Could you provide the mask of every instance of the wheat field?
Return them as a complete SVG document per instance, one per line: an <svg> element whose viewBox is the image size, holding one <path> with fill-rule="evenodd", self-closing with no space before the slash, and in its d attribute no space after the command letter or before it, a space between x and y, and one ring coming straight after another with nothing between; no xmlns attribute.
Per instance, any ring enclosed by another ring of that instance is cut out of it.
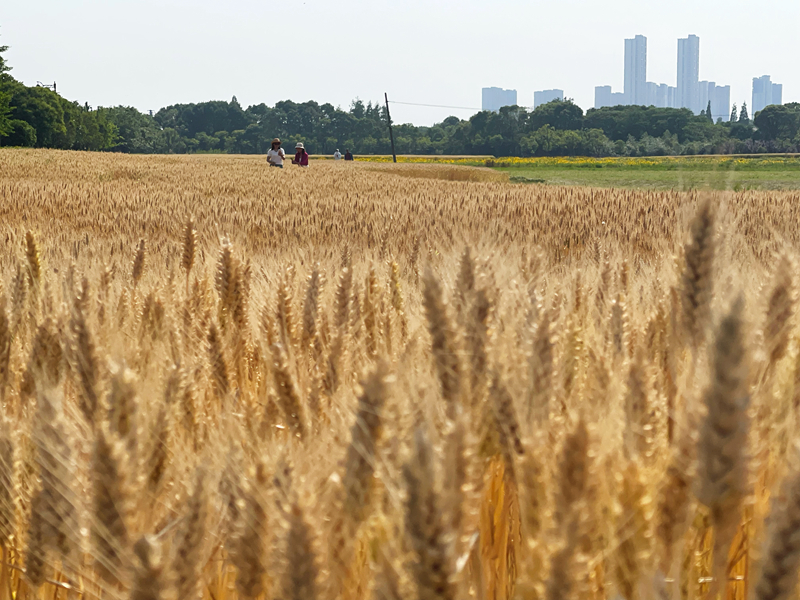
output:
<svg viewBox="0 0 800 600"><path fill-rule="evenodd" d="M0 150L0 544L0 599L159 599L406 600L796 598L800 560L800 334L796 325L799 193L683 193L516 186L467 167L315 163L308 169L270 169L257 157L142 157L44 151Z"/></svg>

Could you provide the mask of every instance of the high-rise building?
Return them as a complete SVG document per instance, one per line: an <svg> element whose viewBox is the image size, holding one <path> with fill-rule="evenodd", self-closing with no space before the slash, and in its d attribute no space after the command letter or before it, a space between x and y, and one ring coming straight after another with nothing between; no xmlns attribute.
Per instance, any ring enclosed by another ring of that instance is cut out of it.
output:
<svg viewBox="0 0 800 600"><path fill-rule="evenodd" d="M564 100L564 94L563 90L555 89L551 90L535 91L534 94L534 109L539 106L555 100Z"/></svg>
<svg viewBox="0 0 800 600"><path fill-rule="evenodd" d="M643 105L647 103L646 65L647 61L647 38L641 35L636 35L634 38L625 40L624 86L626 104L635 105Z"/></svg>
<svg viewBox="0 0 800 600"><path fill-rule="evenodd" d="M646 92L646 99L642 104L646 106L659 106L658 101L659 84L652 82L646 82L645 86Z"/></svg>
<svg viewBox="0 0 800 600"><path fill-rule="evenodd" d="M782 105L782 84L773 84L772 89L772 103L775 105Z"/></svg>
<svg viewBox="0 0 800 600"><path fill-rule="evenodd" d="M595 103L594 108L598 108L619 106L625 104L625 94L622 92L612 92L611 86L595 86Z"/></svg>
<svg viewBox="0 0 800 600"><path fill-rule="evenodd" d="M611 106L612 89L610 85L604 86L595 86L595 97L594 108L598 109L604 107Z"/></svg>
<svg viewBox="0 0 800 600"><path fill-rule="evenodd" d="M782 84L772 83L769 74L758 78L753 78L751 116L755 116L757 112L762 110L767 106L775 104L782 104Z"/></svg>
<svg viewBox="0 0 800 600"><path fill-rule="evenodd" d="M711 118L715 121L720 117L724 122L730 119L730 86L717 86L715 82L701 81L698 84L698 105L701 111L705 111L711 104Z"/></svg>
<svg viewBox="0 0 800 600"><path fill-rule="evenodd" d="M690 35L686 38L678 40L677 88L677 108L688 108L698 114L705 106L699 107L700 101L698 92L699 72L699 37L695 35Z"/></svg>
<svg viewBox="0 0 800 600"><path fill-rule="evenodd" d="M714 95L712 101L712 117L715 122L719 119L727 122L730 118L730 85L725 86L715 86Z"/></svg>
<svg viewBox="0 0 800 600"><path fill-rule="evenodd" d="M707 109L709 102L713 103L714 93L716 86L715 82L701 81L698 83L697 94L697 107L699 107L701 111L705 111Z"/></svg>
<svg viewBox="0 0 800 600"><path fill-rule="evenodd" d="M501 107L517 105L517 90L507 90L496 87L490 87L488 88L482 88L482 110L487 111L492 111L497 112Z"/></svg>
<svg viewBox="0 0 800 600"><path fill-rule="evenodd" d="M674 107L675 88L666 84L660 84L652 82L646 82L646 100L643 104L647 106L654 106L660 108L669 108Z"/></svg>

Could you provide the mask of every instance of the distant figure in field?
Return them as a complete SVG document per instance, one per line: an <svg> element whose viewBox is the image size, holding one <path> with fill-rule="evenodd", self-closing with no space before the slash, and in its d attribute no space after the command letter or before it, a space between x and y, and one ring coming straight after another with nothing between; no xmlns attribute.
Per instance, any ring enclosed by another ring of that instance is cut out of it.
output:
<svg viewBox="0 0 800 600"><path fill-rule="evenodd" d="M333 156L335 158L333 159L339 161L342 157L342 155L338 149L337 148Z"/></svg>
<svg viewBox="0 0 800 600"><path fill-rule="evenodd" d="M354 160L353 156L349 150L350 149L346 149L345 153L345 157L344 160L347 161L352 161Z"/></svg>
<svg viewBox="0 0 800 600"><path fill-rule="evenodd" d="M304 147L303 142L298 142L296 145L296 152L295 157L292 161L292 163L302 167L308 167L308 162L309 156Z"/></svg>
<svg viewBox="0 0 800 600"><path fill-rule="evenodd" d="M275 138L272 142L271 147L267 154L267 159L270 167L274 167L283 168L283 162L285 158L285 151L281 147L281 142L279 138Z"/></svg>

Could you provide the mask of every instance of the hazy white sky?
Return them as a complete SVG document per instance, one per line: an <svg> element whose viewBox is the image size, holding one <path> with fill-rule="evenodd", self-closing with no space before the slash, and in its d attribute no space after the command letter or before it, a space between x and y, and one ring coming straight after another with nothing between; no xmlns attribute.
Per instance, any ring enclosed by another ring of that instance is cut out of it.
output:
<svg viewBox="0 0 800 600"><path fill-rule="evenodd" d="M0 45L12 46L7 55L14 76L27 84L56 81L61 95L93 105L133 105L141 110L158 109L169 104L236 97L244 105L283 100L330 102L346 108L354 97L376 101L387 91L391 100L480 108L482 86L516 88L521 105L533 105L533 91L559 87L585 109L593 106L594 86L608 84L622 92L624 39L640 33L648 38L648 81L676 85L677 38L692 33L701 37L700 78L731 86L731 102L750 104L752 77L767 74L784 86L784 102L800 101L800 65L797 45L800 28L800 0L780 0L758 3L729 0L594 0L340 0L0 0ZM391 106L393 121L428 125L453 113L466 119L472 111L396 106Z"/></svg>

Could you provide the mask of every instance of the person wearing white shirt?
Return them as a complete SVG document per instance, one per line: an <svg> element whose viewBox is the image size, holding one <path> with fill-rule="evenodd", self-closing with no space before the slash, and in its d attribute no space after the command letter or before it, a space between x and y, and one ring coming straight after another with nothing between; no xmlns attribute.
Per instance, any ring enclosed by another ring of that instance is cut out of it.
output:
<svg viewBox="0 0 800 600"><path fill-rule="evenodd" d="M283 162L285 157L285 153L281 146L281 142L279 138L275 138L272 142L271 147L267 154L267 160L271 167L283 168Z"/></svg>
<svg viewBox="0 0 800 600"><path fill-rule="evenodd" d="M342 156L339 150L337 148L336 150L333 156L334 156L334 160L339 160L343 157Z"/></svg>

